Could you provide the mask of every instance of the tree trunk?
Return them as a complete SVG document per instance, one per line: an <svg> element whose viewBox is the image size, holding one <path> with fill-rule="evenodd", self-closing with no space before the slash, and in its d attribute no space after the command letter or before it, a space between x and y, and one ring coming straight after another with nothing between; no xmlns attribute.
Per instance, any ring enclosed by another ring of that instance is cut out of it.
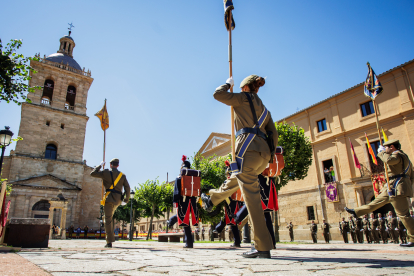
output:
<svg viewBox="0 0 414 276"><path fill-rule="evenodd" d="M153 204L151 217L149 231L147 237L147 241L149 238L152 239L152 234L153 228L152 230L153 219L156 205L155 207L155 204Z"/></svg>
<svg viewBox="0 0 414 276"><path fill-rule="evenodd" d="M168 207L167 212L167 220L169 220L169 216L170 210ZM167 223L166 229L166 233L168 233L168 229L169 227Z"/></svg>

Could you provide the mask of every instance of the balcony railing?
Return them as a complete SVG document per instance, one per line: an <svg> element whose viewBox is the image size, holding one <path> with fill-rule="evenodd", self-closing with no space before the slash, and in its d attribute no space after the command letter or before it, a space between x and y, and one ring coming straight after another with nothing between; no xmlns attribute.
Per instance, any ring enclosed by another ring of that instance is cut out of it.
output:
<svg viewBox="0 0 414 276"><path fill-rule="evenodd" d="M51 105L52 103L49 99L43 98L41 100L41 104L44 105Z"/></svg>

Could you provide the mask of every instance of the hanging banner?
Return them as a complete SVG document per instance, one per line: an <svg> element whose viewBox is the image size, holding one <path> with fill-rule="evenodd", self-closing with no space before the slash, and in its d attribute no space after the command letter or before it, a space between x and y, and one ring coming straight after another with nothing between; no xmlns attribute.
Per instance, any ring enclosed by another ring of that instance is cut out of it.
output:
<svg viewBox="0 0 414 276"><path fill-rule="evenodd" d="M375 197L377 197L384 186L385 182L386 184L385 178L383 174L374 174L372 175L371 176L371 180L373 185L373 189L374 191Z"/></svg>
<svg viewBox="0 0 414 276"><path fill-rule="evenodd" d="M339 202L339 200L337 186L336 182L330 182L325 184L326 192L326 197L328 202Z"/></svg>

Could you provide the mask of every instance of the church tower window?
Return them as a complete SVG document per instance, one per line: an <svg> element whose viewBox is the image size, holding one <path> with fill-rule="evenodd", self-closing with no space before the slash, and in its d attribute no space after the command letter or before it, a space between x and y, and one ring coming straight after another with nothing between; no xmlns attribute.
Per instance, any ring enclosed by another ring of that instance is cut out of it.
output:
<svg viewBox="0 0 414 276"><path fill-rule="evenodd" d="M74 110L75 101L76 95L76 88L73 86L68 86L66 98L65 109Z"/></svg>
<svg viewBox="0 0 414 276"><path fill-rule="evenodd" d="M46 79L44 83L43 93L42 96L41 103L47 105L51 105L53 94L54 85L54 81L49 79Z"/></svg>
<svg viewBox="0 0 414 276"><path fill-rule="evenodd" d="M48 144L46 147L45 158L48 159L57 159L57 148L56 146L52 144Z"/></svg>

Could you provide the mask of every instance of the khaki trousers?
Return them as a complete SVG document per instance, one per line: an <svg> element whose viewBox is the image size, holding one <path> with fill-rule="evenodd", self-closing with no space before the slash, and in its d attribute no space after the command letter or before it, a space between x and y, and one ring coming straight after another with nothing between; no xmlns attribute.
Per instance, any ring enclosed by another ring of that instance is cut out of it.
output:
<svg viewBox="0 0 414 276"><path fill-rule="evenodd" d="M354 209L358 217L368 214L372 212L389 203L391 203L394 208L397 215L401 220L405 227L406 227L407 231L408 242L414 242L414 219L409 214L409 206L407 198L402 196L390 197L388 195L386 187L373 201L368 204Z"/></svg>
<svg viewBox="0 0 414 276"><path fill-rule="evenodd" d="M115 211L118 206L114 206L114 204L112 203L105 203L104 209L105 217L105 225L106 239L107 243L110 243L115 242L114 232L113 219L113 215Z"/></svg>
<svg viewBox="0 0 414 276"><path fill-rule="evenodd" d="M264 213L261 203L260 186L258 179L258 175L266 168L270 157L270 153L262 153L254 151L247 151L244 156L243 172L235 176L233 174L229 180L218 189L210 190L210 197L213 204L217 205L230 196L240 188L245 201L246 206L248 210L251 223L252 235L255 247L258 251L268 251L273 249L273 242L270 234L267 228L265 220Z"/></svg>

